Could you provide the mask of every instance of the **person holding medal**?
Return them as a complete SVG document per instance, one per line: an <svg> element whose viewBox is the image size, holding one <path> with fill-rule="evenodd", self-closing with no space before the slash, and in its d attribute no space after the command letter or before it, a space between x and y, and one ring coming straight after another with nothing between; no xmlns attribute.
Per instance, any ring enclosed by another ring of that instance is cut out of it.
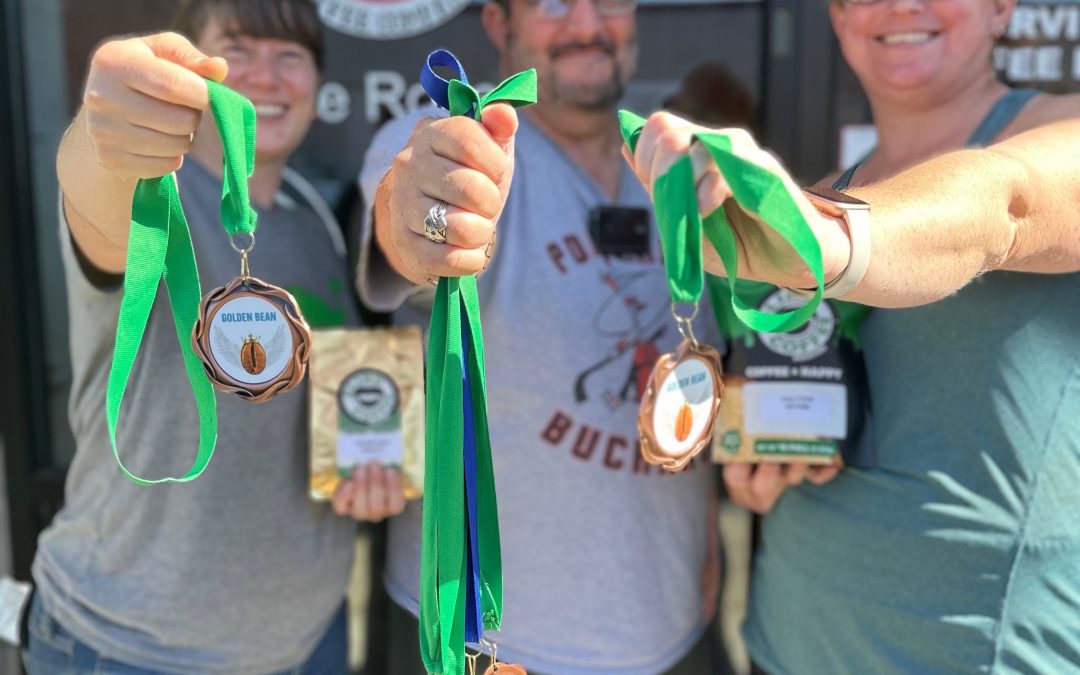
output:
<svg viewBox="0 0 1080 675"><path fill-rule="evenodd" d="M385 124L368 149L359 180L367 203L376 205L367 216L357 282L362 298L373 308L394 312L394 323L427 325L436 277L414 271L410 251L434 256L482 245L487 256L474 261L485 336L489 428L500 524L503 601L501 629L492 636L500 660L519 664L531 673L592 675L725 672L725 666L709 664L707 626L715 607L719 580L713 468L702 458L674 474L646 462L639 447L636 415L656 358L680 342L646 193L621 161L615 106L636 67L635 0L491 0L481 10L484 29L498 52L501 76L535 67L539 102L523 110L513 147L516 173L504 208L496 191L476 183L469 172L450 173L430 190L420 188L428 167L437 166L445 149L431 133L457 118L433 119L434 108ZM390 524L385 585L394 605L389 630L390 673L412 674L423 668L417 642L423 503L413 501ZM472 223L479 206L491 215L501 208L498 237ZM717 343L707 306L694 325L703 341Z"/></svg>
<svg viewBox="0 0 1080 675"><path fill-rule="evenodd" d="M344 253L334 242L336 223L324 223L302 196L283 185L288 159L304 138L314 118L323 47L317 10L309 0L190 0L180 10L175 32L106 42L93 56L81 110L61 143L57 163L61 187L60 232L69 299L73 380L70 413L78 448L67 477L65 506L41 537L33 572L36 585L23 661L31 675L63 672L186 673L347 673L344 600L354 551L355 520L380 520L404 508L398 473L372 465L360 469L335 492L332 507L308 500L306 384L258 405L218 393L217 456L201 477L187 484L146 487L130 483L113 463L103 410L127 262L128 232L137 180L176 172L204 290L223 285L242 271L220 222L222 151L208 106L208 79L221 82L253 101L257 128L254 171L247 186L258 217L257 245L250 252L251 265L262 276L297 297L308 323L316 327L358 323ZM152 478L182 474L199 444L199 420L187 384L167 296L159 292L128 385L117 445L120 457L136 474ZM490 140L475 184L510 176L510 157ZM275 345L265 337L258 349L246 341L236 367L258 370L278 358ZM433 256L417 265L434 273L463 273L459 261ZM445 127L432 135L448 145L461 142L461 128ZM222 320L262 320L265 313L232 312ZM450 151L445 161L470 166L471 157ZM503 130L513 133L513 113L503 111Z"/></svg>
<svg viewBox="0 0 1080 675"><path fill-rule="evenodd" d="M1080 586L1077 564L1080 463L1080 363L1075 346L1080 330L1080 97L1010 89L995 79L990 53L1015 8L1015 0L844 0L831 3L829 13L843 52L869 97L880 139L869 156L843 174L820 182L843 192L805 198L777 161L741 132L724 133L736 156L779 174L821 246L827 287L838 297L874 307L859 330L874 408L859 455L868 461L844 470L828 485L781 489L755 494L728 482L733 496L767 515L756 563L745 637L759 673L854 673L1071 672L1080 667L1080 633L1074 618ZM643 183L651 187L680 158L691 152L702 214L722 206L737 236L739 275L799 290L817 283L773 230L733 201L729 180L691 138L710 131L662 113L646 123L631 161ZM725 272L714 258L711 271Z"/></svg>

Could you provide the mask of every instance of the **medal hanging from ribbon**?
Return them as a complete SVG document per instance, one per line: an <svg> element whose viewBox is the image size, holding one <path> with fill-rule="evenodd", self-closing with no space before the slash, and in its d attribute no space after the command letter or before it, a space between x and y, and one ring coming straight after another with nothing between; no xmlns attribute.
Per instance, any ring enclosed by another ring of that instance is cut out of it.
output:
<svg viewBox="0 0 1080 675"><path fill-rule="evenodd" d="M304 378L311 340L310 331L293 297L282 289L250 276L247 254L254 245L256 214L249 204L248 179L254 170L256 121L253 105L239 94L216 82L207 81L209 101L223 148L223 181L220 217L231 244L240 254L240 278L200 299L201 289L190 234L173 174L139 181L134 192L123 292L106 398L106 418L114 456L124 475L137 484L191 481L203 472L212 457L217 435L217 415L214 388L233 393L253 402L262 402L297 385ZM123 465L116 443L116 429L122 401L161 280L165 281L188 380L195 398L199 420L199 445L193 465L183 476L147 480L134 475Z"/></svg>
<svg viewBox="0 0 1080 675"><path fill-rule="evenodd" d="M466 667L465 641L480 643L485 630L498 630L501 618L502 580L497 508L487 421L487 405L482 331L475 276L441 278L437 286L430 327L427 360L426 460L420 598L421 653L429 673L460 675ZM533 69L510 77L482 97L469 84L461 64L449 51L439 50L429 55L419 76L423 87L436 104L455 115L464 115L479 121L485 105L499 101L519 108L536 102L536 77ZM458 77L448 81L435 73L434 67L452 68Z"/></svg>
<svg viewBox="0 0 1080 675"><path fill-rule="evenodd" d="M653 199L676 323L684 339L674 352L659 358L642 401L638 421L642 453L646 460L673 471L683 467L710 442L714 423L723 394L719 354L713 349L696 341L691 323L696 314L704 286L702 234L706 236L723 262L730 286L733 313L752 330L767 332L792 331L805 323L816 312L824 291L822 255L819 244L803 214L778 175L732 153L730 138L722 133L700 133L692 140L704 147L731 189L732 198L743 210L756 215L788 242L809 268L818 286L806 304L790 311L770 313L753 308L736 293L737 255L735 236L721 206L702 219L700 215L691 157L685 155L653 183ZM625 110L619 113L623 137L633 153L646 120ZM689 306L690 310L679 313L680 305Z"/></svg>

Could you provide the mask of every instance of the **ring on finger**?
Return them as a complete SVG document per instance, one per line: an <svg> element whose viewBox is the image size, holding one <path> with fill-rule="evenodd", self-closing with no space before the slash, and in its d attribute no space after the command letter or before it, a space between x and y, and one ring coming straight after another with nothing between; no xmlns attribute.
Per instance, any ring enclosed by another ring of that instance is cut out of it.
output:
<svg viewBox="0 0 1080 675"><path fill-rule="evenodd" d="M429 210L424 221L424 236L431 241L437 243L445 243L446 239L446 230L447 226L446 215L447 203L437 200Z"/></svg>

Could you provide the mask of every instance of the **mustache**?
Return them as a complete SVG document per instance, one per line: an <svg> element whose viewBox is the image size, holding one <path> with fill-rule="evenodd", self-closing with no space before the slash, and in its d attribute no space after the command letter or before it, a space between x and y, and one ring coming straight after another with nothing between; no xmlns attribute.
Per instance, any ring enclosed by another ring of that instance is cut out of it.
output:
<svg viewBox="0 0 1080 675"><path fill-rule="evenodd" d="M577 42L558 45L551 48L548 55L553 59L555 59L572 52L588 49L599 48L608 55L613 57L615 53L615 49L614 45L610 40L599 37L596 39L585 43Z"/></svg>

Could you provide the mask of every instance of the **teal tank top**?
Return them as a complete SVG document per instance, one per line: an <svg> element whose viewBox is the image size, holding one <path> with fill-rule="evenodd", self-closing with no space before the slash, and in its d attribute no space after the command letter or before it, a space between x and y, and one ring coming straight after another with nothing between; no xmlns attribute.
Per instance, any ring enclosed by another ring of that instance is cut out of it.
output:
<svg viewBox="0 0 1080 675"><path fill-rule="evenodd" d="M981 276L951 298L919 308L872 311L860 328L874 410L862 442L874 445L874 466L844 470L830 484L790 489L764 523L762 545L755 561L749 616L744 632L752 658L771 675L934 673L1080 673L1080 276L994 272ZM1035 92L1014 90L1000 100L968 144L987 145Z"/></svg>

